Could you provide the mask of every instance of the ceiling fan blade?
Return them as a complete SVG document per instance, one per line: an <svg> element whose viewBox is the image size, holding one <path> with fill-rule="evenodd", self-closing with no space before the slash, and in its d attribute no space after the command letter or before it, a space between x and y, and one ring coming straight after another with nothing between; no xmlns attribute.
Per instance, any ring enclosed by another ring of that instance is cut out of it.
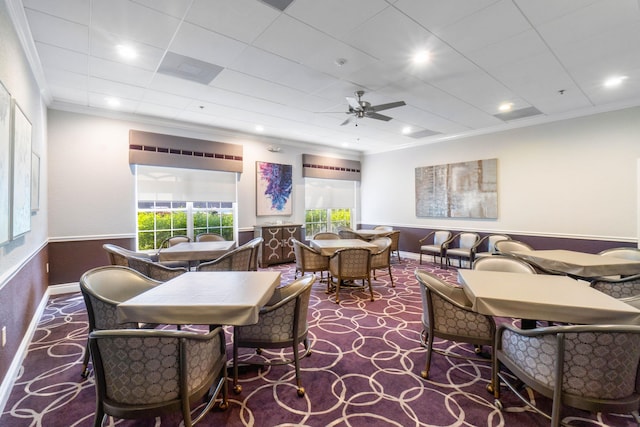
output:
<svg viewBox="0 0 640 427"><path fill-rule="evenodd" d="M365 117L379 120L388 121L392 119L392 117L391 117L373 112L371 113L366 113Z"/></svg>
<svg viewBox="0 0 640 427"><path fill-rule="evenodd" d="M351 118L347 118L345 121L340 124L340 126L343 126L348 124L351 120Z"/></svg>
<svg viewBox="0 0 640 427"><path fill-rule="evenodd" d="M376 111L380 111L384 110L398 107L406 105L407 104L403 101L397 101L399 102L394 102L390 103L377 105L375 106L371 106L371 108L374 112Z"/></svg>
<svg viewBox="0 0 640 427"><path fill-rule="evenodd" d="M358 110L362 110L362 107L356 99L352 97L346 97L346 99L351 109L358 111Z"/></svg>

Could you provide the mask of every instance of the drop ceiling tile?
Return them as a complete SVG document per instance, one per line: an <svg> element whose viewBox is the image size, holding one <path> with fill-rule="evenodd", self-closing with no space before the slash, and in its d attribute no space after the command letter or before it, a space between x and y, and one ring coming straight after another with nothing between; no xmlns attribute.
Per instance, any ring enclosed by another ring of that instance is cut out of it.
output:
<svg viewBox="0 0 640 427"><path fill-rule="evenodd" d="M180 24L180 20L174 17L126 0L111 0L109 1L92 1L92 28L98 31L119 34L123 40L136 41L164 49L172 39Z"/></svg>
<svg viewBox="0 0 640 427"><path fill-rule="evenodd" d="M112 61L125 63L136 67L151 71L156 70L166 50L139 42L131 41L119 34L92 30L90 36L90 51L92 56ZM135 49L137 56L130 60L124 59L117 53L116 46L123 44Z"/></svg>
<svg viewBox="0 0 640 427"><path fill-rule="evenodd" d="M302 63L309 67L337 78L346 78L351 74L359 70L368 68L379 62L379 60L369 55L338 40L331 39L314 49L314 54L306 58Z"/></svg>
<svg viewBox="0 0 640 427"><path fill-rule="evenodd" d="M339 38L350 32L363 23L390 5L383 0L352 0L348 1L338 0L325 0L321 1L313 0L295 0L286 11L287 14L321 31L334 37Z"/></svg>
<svg viewBox="0 0 640 427"><path fill-rule="evenodd" d="M179 116L183 109L175 108L168 106L142 102L137 105L136 114L140 114L154 117L158 117L170 119L174 119Z"/></svg>
<svg viewBox="0 0 640 427"><path fill-rule="evenodd" d="M74 104L84 106L88 105L88 94L86 90L86 87L78 88L59 86L55 84L49 84L48 89L51 95L55 101L53 105L63 103Z"/></svg>
<svg viewBox="0 0 640 427"><path fill-rule="evenodd" d="M144 88L137 86L125 84L109 80L107 80L95 77L89 77L89 91L94 94L102 94L102 96L115 97L132 100L138 100L144 95Z"/></svg>
<svg viewBox="0 0 640 427"><path fill-rule="evenodd" d="M178 18L183 18L185 14L190 7L193 0L131 0L134 2L142 5L148 8L153 9L165 14Z"/></svg>
<svg viewBox="0 0 640 427"><path fill-rule="evenodd" d="M72 72L87 75L88 71L88 55L75 51L69 50L54 46L38 42L36 42L36 46L41 63L45 69L49 68L54 69L58 69Z"/></svg>
<svg viewBox="0 0 640 427"><path fill-rule="evenodd" d="M68 0L62 1L40 0L23 0L22 2L26 9L31 9L76 23L84 25L89 25L90 17L90 3L85 0Z"/></svg>
<svg viewBox="0 0 640 427"><path fill-rule="evenodd" d="M280 15L278 11L257 0L195 0L185 19L185 21L245 43L251 43Z"/></svg>
<svg viewBox="0 0 640 427"><path fill-rule="evenodd" d="M79 90L88 90L88 79L86 74L80 74L64 70L48 68L45 72L46 79L49 85L58 87L59 88L73 88Z"/></svg>
<svg viewBox="0 0 640 427"><path fill-rule="evenodd" d="M248 46L244 43L240 42L189 23L184 23L169 47L169 50L175 53L217 65L223 67L230 65L242 52Z"/></svg>
<svg viewBox="0 0 640 427"><path fill-rule="evenodd" d="M87 26L82 25L36 11L32 10L25 10L26 14L34 41L40 42L78 52L83 53L88 53L89 37L89 31ZM55 27L55 31L50 30Z"/></svg>
<svg viewBox="0 0 640 427"><path fill-rule="evenodd" d="M551 53L548 48L538 34L534 29L530 29L514 36L499 41L467 53L468 58L483 69L492 70L508 64L523 61L529 58Z"/></svg>
<svg viewBox="0 0 640 427"><path fill-rule="evenodd" d="M96 93L89 91L89 106L106 110L115 110L121 112L134 113L137 107L138 103L137 101L130 99L122 98L124 97L119 98L119 105L116 107L110 107L108 104L108 96L100 92Z"/></svg>
<svg viewBox="0 0 640 427"><path fill-rule="evenodd" d="M141 99L141 102L145 104L152 104L161 106L172 107L180 110L185 108L193 102L193 99L156 90L145 90L144 94Z"/></svg>
<svg viewBox="0 0 640 427"><path fill-rule="evenodd" d="M117 81L125 84L142 87L147 87L150 83L154 74L150 71L124 64L93 57L91 57L89 61L89 74L91 77L95 77L107 80L113 80L114 76L117 76Z"/></svg>
<svg viewBox="0 0 640 427"><path fill-rule="evenodd" d="M400 0L395 4L402 12L414 19L430 31L437 33L443 28L447 26L455 23L497 2L497 0L476 0L472 1L464 0L449 0L445 1L437 0Z"/></svg>
<svg viewBox="0 0 640 427"><path fill-rule="evenodd" d="M528 20L535 26L559 19L566 15L573 13L579 9L587 7L601 0L565 0L558 2L553 2L553 7L551 7L548 1L515 0L516 6L526 15Z"/></svg>

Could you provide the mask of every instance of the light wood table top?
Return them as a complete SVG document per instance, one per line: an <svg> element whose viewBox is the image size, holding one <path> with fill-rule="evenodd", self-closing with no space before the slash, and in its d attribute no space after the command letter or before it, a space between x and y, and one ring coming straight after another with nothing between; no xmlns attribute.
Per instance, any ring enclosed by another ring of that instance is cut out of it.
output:
<svg viewBox="0 0 640 427"><path fill-rule="evenodd" d="M235 241L206 241L204 242L183 242L170 247L161 249L159 253L159 261L199 261L212 260L216 259L235 248Z"/></svg>
<svg viewBox="0 0 640 427"><path fill-rule="evenodd" d="M310 240L310 246L319 251L323 255L328 256L332 256L337 250L345 248L365 248L371 250L375 250L379 248L377 246L367 241L359 239L330 239L326 240Z"/></svg>
<svg viewBox="0 0 640 427"><path fill-rule="evenodd" d="M637 261L614 257L566 250L533 250L531 251L513 251L513 255L524 260L538 265L546 270L558 272L584 278L590 278L603 276L622 275L632 275L640 273L640 261Z"/></svg>

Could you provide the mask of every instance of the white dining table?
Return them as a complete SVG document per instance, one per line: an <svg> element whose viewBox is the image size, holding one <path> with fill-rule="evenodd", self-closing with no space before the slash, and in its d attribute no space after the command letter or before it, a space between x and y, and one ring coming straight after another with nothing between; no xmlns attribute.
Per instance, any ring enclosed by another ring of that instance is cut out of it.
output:
<svg viewBox="0 0 640 427"><path fill-rule="evenodd" d="M516 251L512 252L513 255L526 261L537 265L549 271L557 272L587 279L597 277L619 275L632 275L640 273L640 261L626 259L567 250L533 250L529 251Z"/></svg>
<svg viewBox="0 0 640 427"><path fill-rule="evenodd" d="M640 310L619 300L590 287L588 283L564 276L473 270L458 270L458 280L472 305L472 310L485 315L581 324L625 324L640 325Z"/></svg>
<svg viewBox="0 0 640 427"><path fill-rule="evenodd" d="M171 324L240 325L257 324L259 311L269 300L281 281L281 272L269 271L217 271L213 272L187 272L119 304L117 308L118 322L129 322Z"/></svg>
<svg viewBox="0 0 640 427"><path fill-rule="evenodd" d="M167 261L190 261L188 262L198 261L213 260L218 258L233 249L236 245L235 241L207 241L203 242L183 242L160 250L158 255L160 262Z"/></svg>
<svg viewBox="0 0 640 427"><path fill-rule="evenodd" d="M310 246L318 251L325 256L332 256L337 250L347 248L365 248L371 250L375 250L379 248L376 245L367 241L360 239L329 239L325 240L321 239L319 240L310 240Z"/></svg>

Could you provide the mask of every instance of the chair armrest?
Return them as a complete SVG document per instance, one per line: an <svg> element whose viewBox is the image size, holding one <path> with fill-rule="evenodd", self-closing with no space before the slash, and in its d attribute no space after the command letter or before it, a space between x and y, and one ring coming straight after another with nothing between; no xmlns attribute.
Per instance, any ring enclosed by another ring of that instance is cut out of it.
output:
<svg viewBox="0 0 640 427"><path fill-rule="evenodd" d="M419 243L423 243L429 238L435 234L435 231L429 232L426 236L421 239L419 239Z"/></svg>

